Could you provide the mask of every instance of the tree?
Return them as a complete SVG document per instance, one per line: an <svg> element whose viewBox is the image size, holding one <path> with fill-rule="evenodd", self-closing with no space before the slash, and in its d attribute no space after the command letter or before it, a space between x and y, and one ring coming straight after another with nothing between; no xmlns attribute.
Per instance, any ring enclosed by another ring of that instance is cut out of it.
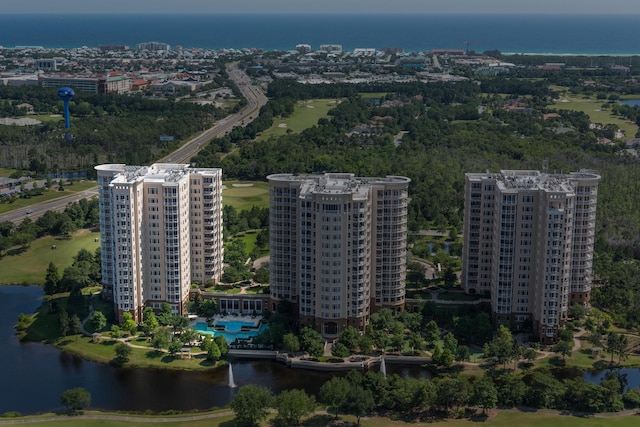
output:
<svg viewBox="0 0 640 427"><path fill-rule="evenodd" d="M171 330L167 327L163 327L156 329L152 339L152 346L157 349L167 348L169 344L171 336Z"/></svg>
<svg viewBox="0 0 640 427"><path fill-rule="evenodd" d="M216 299L212 298L203 301L198 305L197 310L198 315L203 317L210 318L214 316L217 312L217 304Z"/></svg>
<svg viewBox="0 0 640 427"><path fill-rule="evenodd" d="M372 352L373 341L372 340L368 335L362 335L360 338L358 346L359 346L360 352L364 354L368 354Z"/></svg>
<svg viewBox="0 0 640 427"><path fill-rule="evenodd" d="M452 353L449 348L444 348L444 350L440 351L434 353L433 359L435 363L444 367L445 368L451 368L454 358Z"/></svg>
<svg viewBox="0 0 640 427"><path fill-rule="evenodd" d="M497 390L491 378L485 376L474 383L472 391L471 400L474 404L483 408L483 414L485 414L487 409L493 408L497 405L498 399L498 395Z"/></svg>
<svg viewBox="0 0 640 427"><path fill-rule="evenodd" d="M344 344L340 342L337 342L333 344L331 351L332 356L340 358L344 358L349 356L350 353L348 348Z"/></svg>
<svg viewBox="0 0 640 427"><path fill-rule="evenodd" d="M493 339L489 343L485 344L484 351L485 357L491 357L495 358L497 362L506 366L506 364L513 356L513 352L514 348L512 335L508 328L501 324Z"/></svg>
<svg viewBox="0 0 640 427"><path fill-rule="evenodd" d="M569 306L568 311L568 315L569 317L574 319L579 320L585 315L585 310L583 305L581 304L573 304Z"/></svg>
<svg viewBox="0 0 640 427"><path fill-rule="evenodd" d="M338 340L341 343L346 346L349 352L353 352L358 346L359 341L361 336L360 332L352 326L348 326L347 328L343 329L339 335Z"/></svg>
<svg viewBox="0 0 640 427"><path fill-rule="evenodd" d="M149 335L160 325L151 307L145 307L143 314L144 319L142 323L142 329L145 335Z"/></svg>
<svg viewBox="0 0 640 427"><path fill-rule="evenodd" d="M190 326L189 325L189 321L187 317L185 316L179 316L177 315L172 318L171 322L171 326L172 326L175 334L179 334L185 329Z"/></svg>
<svg viewBox="0 0 640 427"><path fill-rule="evenodd" d="M221 335L218 335L214 337L214 341L217 345L220 351L220 357L223 357L227 355L229 350L227 341L226 341L225 337Z"/></svg>
<svg viewBox="0 0 640 427"><path fill-rule="evenodd" d="M458 377L445 377L438 379L436 386L436 404L446 412L448 413L451 408L460 406L466 403L468 395L466 381Z"/></svg>
<svg viewBox="0 0 640 427"><path fill-rule="evenodd" d="M343 406L345 413L356 416L357 421L357 425L360 425L360 418L370 413L375 407L375 402L373 394L370 390L366 390L359 386L352 386L348 393L346 402Z"/></svg>
<svg viewBox="0 0 640 427"><path fill-rule="evenodd" d="M316 403L314 397L308 395L303 390L295 389L287 390L281 392L276 399L276 406L278 413L276 420L286 426L296 426L300 424L301 418L312 412L315 408Z"/></svg>
<svg viewBox="0 0 640 427"><path fill-rule="evenodd" d="M622 359L626 358L628 352L627 348L629 343L627 335L610 332L607 339L607 349L611 354L611 363L613 363L614 354L618 354L619 360L619 364Z"/></svg>
<svg viewBox="0 0 640 427"><path fill-rule="evenodd" d="M68 313L63 308L59 314L58 319L60 331L60 334L64 337L66 337L69 330L69 325L70 321Z"/></svg>
<svg viewBox="0 0 640 427"><path fill-rule="evenodd" d="M563 359L563 361L565 361L566 356L570 356L572 354L573 342L574 341L567 341L561 340L563 341L560 341L555 345L553 349L554 353L558 353L562 355Z"/></svg>
<svg viewBox="0 0 640 427"><path fill-rule="evenodd" d="M523 354L524 358L529 362L527 363L533 363L533 362L537 357L537 353L535 349L531 348L527 348L524 352Z"/></svg>
<svg viewBox="0 0 640 427"><path fill-rule="evenodd" d="M221 352L219 347L215 340L211 339L210 337L206 337L203 341L201 347L203 350L207 352L207 359L213 362L218 361L221 357Z"/></svg>
<svg viewBox="0 0 640 427"><path fill-rule="evenodd" d="M292 333L288 333L283 336L283 339L285 350L290 353L297 353L300 349L300 343L297 336L296 335Z"/></svg>
<svg viewBox="0 0 640 427"><path fill-rule="evenodd" d="M174 357L181 351L182 347L182 342L176 339L174 339L169 343L168 347L168 351L171 356Z"/></svg>
<svg viewBox="0 0 640 427"><path fill-rule="evenodd" d="M434 320L430 320L425 326L424 331L425 335L425 339L431 347L440 337L440 332L437 324Z"/></svg>
<svg viewBox="0 0 640 427"><path fill-rule="evenodd" d="M199 335L194 328L187 328L181 333L179 338L182 343L186 345L191 345L192 342L196 341L199 337Z"/></svg>
<svg viewBox="0 0 640 427"><path fill-rule="evenodd" d="M230 407L234 411L236 423L242 426L255 426L260 421L266 418L269 413L268 409L272 404L273 398L269 389L264 387L250 384L241 387L230 403Z"/></svg>
<svg viewBox="0 0 640 427"><path fill-rule="evenodd" d="M73 314L70 319L70 323L69 325L71 334L76 335L76 339L78 338L77 337L80 333L82 329L82 323L80 319L77 314Z"/></svg>
<svg viewBox="0 0 640 427"><path fill-rule="evenodd" d="M84 388L79 387L77 388L69 389L62 393L60 399L61 404L68 408L68 412L75 412L80 411L90 406L91 398L91 394Z"/></svg>
<svg viewBox="0 0 640 427"><path fill-rule="evenodd" d="M614 356L617 351L618 347L619 349L621 335L618 334L614 332L610 332L607 337L607 349L611 354L611 364L613 364Z"/></svg>
<svg viewBox="0 0 640 427"><path fill-rule="evenodd" d="M455 358L455 360L460 361L468 361L470 358L470 351L468 346L464 345L459 345L461 346L458 346Z"/></svg>
<svg viewBox="0 0 640 427"><path fill-rule="evenodd" d="M115 360L117 364L121 365L129 361L129 358L133 350L130 346L123 342L119 342L115 347L116 359Z"/></svg>
<svg viewBox="0 0 640 427"><path fill-rule="evenodd" d="M320 401L329 407L334 409L336 420L338 417L339 411L346 402L350 387L349 383L345 378L339 377L333 377L321 386L319 394L320 396Z"/></svg>
<svg viewBox="0 0 640 427"><path fill-rule="evenodd" d="M302 349L308 352L312 357L318 357L322 355L324 350L324 346L322 342L322 336L318 332L311 328L307 326L301 329L300 337L300 341Z"/></svg>
<svg viewBox="0 0 640 427"><path fill-rule="evenodd" d="M88 325L90 329L94 332L101 332L106 326L107 322L106 318L102 312L96 310L89 320Z"/></svg>
<svg viewBox="0 0 640 427"><path fill-rule="evenodd" d="M449 332L444 336L443 341L444 348L449 349L451 353L456 353L458 345L458 341L457 340L451 332Z"/></svg>
<svg viewBox="0 0 640 427"><path fill-rule="evenodd" d="M131 312L124 312L122 315L123 319L121 325L122 329L127 332L131 335L135 335L137 327L132 315Z"/></svg>
<svg viewBox="0 0 640 427"><path fill-rule="evenodd" d="M411 346L413 352L418 352L424 350L424 340L421 335L419 331L412 331L409 335L407 340L409 345Z"/></svg>
<svg viewBox="0 0 640 427"><path fill-rule="evenodd" d="M45 294L49 295L53 295L57 290L59 285L60 279L60 275L57 268L55 264L51 261L48 266L45 278L44 288Z"/></svg>

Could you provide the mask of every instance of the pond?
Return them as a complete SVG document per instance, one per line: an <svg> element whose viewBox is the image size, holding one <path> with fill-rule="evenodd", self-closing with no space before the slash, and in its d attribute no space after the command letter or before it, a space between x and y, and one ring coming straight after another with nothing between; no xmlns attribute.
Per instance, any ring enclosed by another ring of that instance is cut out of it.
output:
<svg viewBox="0 0 640 427"><path fill-rule="evenodd" d="M640 99L627 99L623 100L619 100L620 103L634 107L640 107Z"/></svg>
<svg viewBox="0 0 640 427"><path fill-rule="evenodd" d="M0 400L0 414L11 411L29 414L61 410L60 395L66 390L76 387L83 387L91 393L91 407L95 409L130 411L204 410L228 404L239 388L228 388L229 372L227 367L199 372L146 369L117 368L86 361L62 352L54 347L36 343L23 343L18 340L14 329L19 313L31 313L41 304L43 292L40 287L0 286L0 366L4 367L0 378L0 390L4 391ZM254 384L268 387L275 393L294 388L302 389L311 394L317 394L322 384L334 376L343 376L346 372L326 372L305 370L294 372L283 364L268 360L234 360L231 364L235 383L240 387L247 384ZM429 379L429 373L419 366L397 365L386 363L387 374ZM627 377L627 387L640 387L640 370L636 368L627 368L618 370ZM598 383L607 372L589 373L575 371L572 375L584 375L587 380Z"/></svg>
<svg viewBox="0 0 640 427"><path fill-rule="evenodd" d="M136 369L120 368L89 362L62 352L54 347L36 343L23 343L18 340L14 328L20 313L33 313L41 303L43 294L41 287L0 286L0 366L4 367L0 378L0 390L4 391L0 400L0 414L10 411L17 411L24 414L54 411L62 408L59 402L61 393L73 387L83 387L91 393L91 407L95 409L130 411L204 410L228 404L239 388L228 388L229 373L227 367L206 371L194 372L151 369ZM243 360L232 360L234 382L239 386L250 384L262 385L269 388L275 393L294 388L304 389L307 393L317 394L321 385L335 375L343 375L347 372L339 373L312 371L292 373L292 369L271 360ZM428 375L419 367L405 367L397 365L387 365L387 373L422 377Z"/></svg>

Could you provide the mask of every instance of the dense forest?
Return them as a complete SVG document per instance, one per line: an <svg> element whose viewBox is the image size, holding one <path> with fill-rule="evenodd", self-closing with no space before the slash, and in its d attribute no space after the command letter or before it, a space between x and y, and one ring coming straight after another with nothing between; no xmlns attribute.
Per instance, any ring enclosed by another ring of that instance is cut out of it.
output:
<svg viewBox="0 0 640 427"><path fill-rule="evenodd" d="M304 85L289 81L275 81L269 87L270 102L261 110L260 121L213 142L194 159L199 165L222 167L226 178L261 180L272 173L352 172L359 176L405 175L411 178L410 229L461 227L462 218L464 174L468 172L497 171L503 169L542 169L544 164L552 174L586 169L596 170L602 177L599 189L597 232L599 239L595 266L599 281L611 286L594 290L594 301L603 308L614 311L617 321L626 325L637 324L640 307L640 272L635 264L625 261L640 257L640 171L638 160L625 151L623 144L600 144L600 139L610 136L608 128L592 128L588 115L575 111L554 109L551 104L555 94L547 80L488 78L481 81L442 84L328 85ZM296 101L313 98L341 99L340 103L315 125L298 134L255 140L256 134L268 128L276 117L290 115ZM638 121L638 108L620 107L612 102L611 109L619 115ZM513 112L504 107L511 102L518 102L527 106L526 112ZM374 101L359 94L382 94ZM557 113L551 118L544 119L546 113Z"/></svg>

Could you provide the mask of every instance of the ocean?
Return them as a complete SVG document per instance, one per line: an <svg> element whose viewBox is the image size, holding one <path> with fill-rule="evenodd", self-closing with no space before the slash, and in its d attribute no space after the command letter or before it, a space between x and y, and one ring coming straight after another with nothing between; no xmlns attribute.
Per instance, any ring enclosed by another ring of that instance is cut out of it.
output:
<svg viewBox="0 0 640 427"><path fill-rule="evenodd" d="M593 55L640 55L640 32L637 24L640 20L640 15L572 15L448 14L410 15L342 14L311 15L289 14L274 15L230 14L181 14L177 15L155 14L86 15L2 14L0 18L0 47L39 46L50 48L96 47L101 44L129 45L133 49L138 43L154 41L167 43L174 47L214 49L227 48L262 48L266 50L292 50L298 43L310 44L314 50L321 44L342 44L342 49L400 47L408 51L420 51L438 49L470 49L480 52L494 49L506 53L528 54Z"/></svg>

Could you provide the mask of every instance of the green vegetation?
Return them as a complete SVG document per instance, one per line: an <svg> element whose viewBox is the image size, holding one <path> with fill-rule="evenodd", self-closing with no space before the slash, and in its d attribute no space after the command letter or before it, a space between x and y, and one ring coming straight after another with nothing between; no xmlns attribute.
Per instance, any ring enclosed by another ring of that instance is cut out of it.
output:
<svg viewBox="0 0 640 427"><path fill-rule="evenodd" d="M290 116L273 120L275 121L272 127L262 133L258 140L266 139L273 136L278 137L290 133L299 133L308 128L317 124L318 120L322 118L326 118L329 110L335 107L337 103L336 99L316 99L312 100L297 101L294 111Z"/></svg>
<svg viewBox="0 0 640 427"><path fill-rule="evenodd" d="M551 412L535 412L531 413L515 411L500 411L495 415L483 420L482 425L486 427L510 427L514 426L533 427L544 427L561 425L565 427L635 427L637 422L637 416L632 415L626 416L604 418L563 415ZM29 420L29 425L36 427L58 427L63 420L65 425L83 427L144 427L149 425L148 416L131 414L124 415L116 413L85 411L85 415L98 418L86 418L81 416L58 418L52 421L37 421L38 419L52 416L52 414L45 414L34 417L20 417L19 420ZM168 427L227 427L233 425L234 416L229 414L227 409L221 409L211 412L200 412L196 414L168 414L158 415L157 418L168 419L175 418L175 421L163 421L162 425ZM372 417L361 420L361 426L366 427L476 427L479 420L457 419L414 421L408 422L384 417ZM329 425L333 418L318 414L311 416L304 420L302 425L312 427L323 427ZM346 422L355 422L355 416L340 416ZM192 415L202 416L211 415L205 419L190 419ZM269 419L261 424L261 427L270 426ZM104 415L104 419L99 418Z"/></svg>
<svg viewBox="0 0 640 427"><path fill-rule="evenodd" d="M53 262L60 271L72 264L74 256L83 248L93 252L101 245L95 240L99 238L99 232L84 229L74 234L71 239L61 239L57 237L50 236L35 240L26 251L17 256L6 255L0 261L0 270L2 274L0 278L1 284L8 284L27 283L31 284L44 283L45 275L49 262ZM57 246L55 250L51 250L53 245Z"/></svg>
<svg viewBox="0 0 640 427"><path fill-rule="evenodd" d="M556 101L553 105L558 111L565 109L584 113L589 116L591 122L603 125L613 125L622 130L627 138L634 137L638 131L638 125L623 117L614 115L610 109L603 108L603 104L606 104L606 100L598 99L594 96L587 97L569 96L562 95L560 99Z"/></svg>
<svg viewBox="0 0 640 427"><path fill-rule="evenodd" d="M0 91L0 114L4 117L25 115L15 106L27 98L39 114L47 118L42 124L34 126L0 126L0 137L9 153L18 161L29 165L29 169L38 175L57 170L84 170L93 175L92 165L103 163L147 164L163 156L192 135L205 129L217 118L225 117L231 111L218 108L213 105L202 105L173 98L158 100L146 97L111 94L94 94L78 91L70 103L74 139L70 144L64 137L64 124L61 117L47 117L53 114L62 114L62 106L55 94L55 89L1 86ZM236 87L228 79L221 62L214 78L216 86ZM174 143L158 143L160 135L172 135L175 139ZM241 101L230 108L235 109L242 105Z"/></svg>
<svg viewBox="0 0 640 427"><path fill-rule="evenodd" d="M223 192L223 202L225 206L232 206L238 210L244 210L249 209L253 206L261 208L269 208L269 188L268 183L261 181L246 182L244 181L225 181Z"/></svg>

